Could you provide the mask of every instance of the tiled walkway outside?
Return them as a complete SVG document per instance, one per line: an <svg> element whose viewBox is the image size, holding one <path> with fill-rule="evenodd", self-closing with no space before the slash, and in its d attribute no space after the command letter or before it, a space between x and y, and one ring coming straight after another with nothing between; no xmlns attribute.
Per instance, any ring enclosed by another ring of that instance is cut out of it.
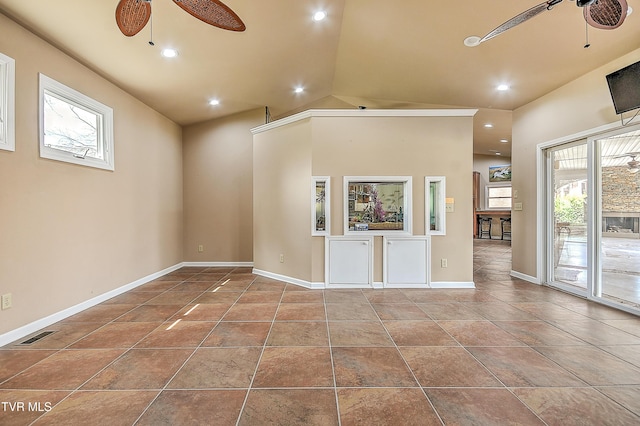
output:
<svg viewBox="0 0 640 426"><path fill-rule="evenodd" d="M56 332L30 345L14 344L0 348L0 425L185 425L509 425L640 425L640 318L555 291L511 278L509 242L475 240L475 290L309 290L252 275L249 269L184 268L46 328Z"/></svg>

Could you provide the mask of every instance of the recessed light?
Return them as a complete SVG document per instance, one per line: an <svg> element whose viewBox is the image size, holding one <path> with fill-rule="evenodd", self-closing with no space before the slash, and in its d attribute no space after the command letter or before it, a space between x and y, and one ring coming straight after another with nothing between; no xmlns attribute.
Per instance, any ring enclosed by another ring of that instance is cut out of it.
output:
<svg viewBox="0 0 640 426"><path fill-rule="evenodd" d="M500 152L496 152L496 155L499 156L502 154Z"/></svg>
<svg viewBox="0 0 640 426"><path fill-rule="evenodd" d="M475 47L479 45L480 43L480 37L476 36L472 36L465 38L464 43L465 46L470 47Z"/></svg>
<svg viewBox="0 0 640 426"><path fill-rule="evenodd" d="M220 101L216 99L212 99L209 101L209 105L214 106L216 106L220 104Z"/></svg>
<svg viewBox="0 0 640 426"><path fill-rule="evenodd" d="M506 91L510 89L510 86L506 84L501 84L496 87L496 90L501 91Z"/></svg>
<svg viewBox="0 0 640 426"><path fill-rule="evenodd" d="M483 127L488 128L493 128L493 125L491 123L487 123L483 125L485 126Z"/></svg>
<svg viewBox="0 0 640 426"><path fill-rule="evenodd" d="M503 143L508 143L508 140L506 139L501 139L500 142Z"/></svg>
<svg viewBox="0 0 640 426"><path fill-rule="evenodd" d="M304 88L302 87L297 87L294 89L294 93L299 94L303 92L304 92Z"/></svg>
<svg viewBox="0 0 640 426"><path fill-rule="evenodd" d="M327 15L325 11L318 11L314 13L313 17L314 21L321 21L325 19Z"/></svg>
<svg viewBox="0 0 640 426"><path fill-rule="evenodd" d="M177 56L178 54L177 50L170 48L166 48L161 51L161 55L164 57L169 58L173 58Z"/></svg>

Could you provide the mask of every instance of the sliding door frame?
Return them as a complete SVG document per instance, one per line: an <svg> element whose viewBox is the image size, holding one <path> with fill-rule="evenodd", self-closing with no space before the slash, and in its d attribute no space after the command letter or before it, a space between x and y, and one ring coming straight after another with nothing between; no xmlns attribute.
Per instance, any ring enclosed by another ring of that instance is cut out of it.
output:
<svg viewBox="0 0 640 426"><path fill-rule="evenodd" d="M636 314L638 310L632 307L606 299L602 297L601 262L600 250L601 244L601 232L599 228L601 221L601 169L600 146L596 141L607 134L628 132L639 127L635 125L627 127L622 126L619 121L538 144L536 148L537 189L536 197L537 205L537 280L539 284L567 291L577 296L581 296L598 303ZM552 254L553 250L551 246L555 229L553 223L553 210L548 196L552 191L550 178L553 165L546 154L552 149L560 146L586 141L588 156L587 175L587 196L590 203L587 214L587 292L576 292L576 289L550 282L553 272Z"/></svg>
<svg viewBox="0 0 640 426"><path fill-rule="evenodd" d="M595 169L593 173L593 186L592 193L600 202L589 212L593 217L593 225L591 234L593 234L592 245L593 256L591 259L593 266L593 284L590 296L594 300L604 304L637 314L640 313L636 302L632 302L634 306L629 306L623 303L616 302L604 296L603 268L602 243L602 225L603 221L602 206L601 200L603 195L602 186L602 145L599 141L607 138L626 133L640 130L640 123L627 126L619 126L615 129L589 137L588 142L592 147L589 152L594 156L589 160Z"/></svg>

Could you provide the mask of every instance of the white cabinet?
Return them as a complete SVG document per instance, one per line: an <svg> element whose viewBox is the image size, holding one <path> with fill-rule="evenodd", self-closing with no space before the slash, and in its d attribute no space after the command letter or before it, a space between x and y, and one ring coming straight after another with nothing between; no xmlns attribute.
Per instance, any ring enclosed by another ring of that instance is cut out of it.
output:
<svg viewBox="0 0 640 426"><path fill-rule="evenodd" d="M388 287L411 288L409 287L424 288L429 287L430 277L429 265L430 263L430 236L392 237L385 236L383 239L383 286Z"/></svg>
<svg viewBox="0 0 640 426"><path fill-rule="evenodd" d="M326 237L325 242L325 284L327 288L368 287L372 287L373 281L373 237L369 236L355 237L349 237L338 236L334 237Z"/></svg>

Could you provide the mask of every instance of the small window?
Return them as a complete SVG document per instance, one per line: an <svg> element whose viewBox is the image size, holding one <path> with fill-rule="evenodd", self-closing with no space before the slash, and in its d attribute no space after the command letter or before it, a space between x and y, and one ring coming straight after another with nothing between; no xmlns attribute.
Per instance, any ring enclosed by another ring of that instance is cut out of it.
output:
<svg viewBox="0 0 640 426"><path fill-rule="evenodd" d="M366 233L380 235L399 233L411 233L411 196L412 192L411 187L412 181L410 176L387 177L376 176L372 177L359 177L345 176L344 181L345 206L344 215L344 234L359 233Z"/></svg>
<svg viewBox="0 0 640 426"><path fill-rule="evenodd" d="M426 189L425 199L427 204L425 210L427 214L426 234L435 235L446 235L445 220L445 182L446 180L444 176L427 176L425 179L425 191Z"/></svg>
<svg viewBox="0 0 640 426"><path fill-rule="evenodd" d="M0 53L0 149L11 151L15 151L15 90L14 86L15 82L15 62L12 58Z"/></svg>
<svg viewBox="0 0 640 426"><path fill-rule="evenodd" d="M512 188L509 184L509 186L486 186L486 203L485 205L487 210L511 210L512 200Z"/></svg>
<svg viewBox="0 0 640 426"><path fill-rule="evenodd" d="M114 170L113 136L113 113L112 109L58 82L40 74L40 157L109 170Z"/></svg>
<svg viewBox="0 0 640 426"><path fill-rule="evenodd" d="M312 182L312 235L330 235L329 205L330 201L330 177L313 177Z"/></svg>

